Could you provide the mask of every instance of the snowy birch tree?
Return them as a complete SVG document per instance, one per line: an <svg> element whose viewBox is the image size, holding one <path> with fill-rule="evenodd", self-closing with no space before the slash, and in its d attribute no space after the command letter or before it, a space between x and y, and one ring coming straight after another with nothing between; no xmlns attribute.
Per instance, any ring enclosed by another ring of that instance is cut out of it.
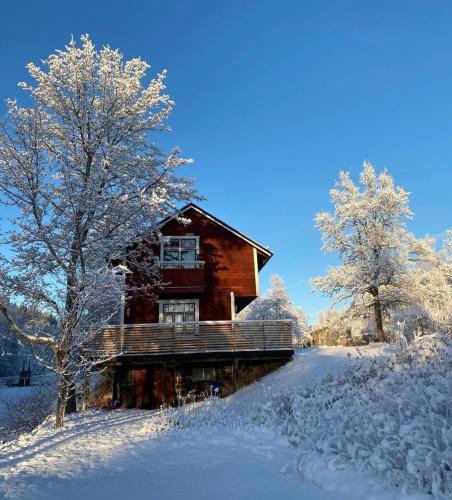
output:
<svg viewBox="0 0 452 500"><path fill-rule="evenodd" d="M360 187L354 184L348 172L340 172L339 180L330 192L331 201L334 206L334 213L324 212L316 214L316 225L322 233L323 252L334 252L343 263L330 268L326 276L313 279L312 283L315 288L332 297L337 301L346 300L351 301L354 308L373 309L378 340L384 341L383 313L385 309L404 303L408 303L410 299L407 294L410 284L409 269L412 264L421 258L426 248L424 240L416 240L413 235L406 230L406 220L412 216L408 203L408 194L404 189L394 186L393 178L385 171L378 174L370 163L365 162L360 177Z"/></svg>
<svg viewBox="0 0 452 500"><path fill-rule="evenodd" d="M240 318L246 320L278 320L287 319L292 320L294 339L303 345L303 339L310 343L308 320L301 307L296 307L289 296L288 291L282 278L277 275L272 275L270 279L271 287L264 296L256 298L241 314Z"/></svg>
<svg viewBox="0 0 452 500"><path fill-rule="evenodd" d="M137 259L146 243L157 239L160 219L175 212L176 203L197 197L191 180L178 176L177 169L190 161L180 158L177 148L166 154L151 141L152 132L169 130L166 122L174 103L164 92L165 71L146 84L145 77L150 65L138 58L125 61L121 53L106 46L98 51L88 35L83 35L79 45L73 40L62 50L58 50L43 61L43 69L31 63L27 66L32 82L18 85L28 93L30 105L22 108L15 100L7 100L8 112L0 127L0 184L1 202L12 207L12 229L3 235L3 243L9 245L10 253L2 255L0 311L18 338L35 346L37 357L58 374L59 383L56 425L62 426L68 392L77 374L92 363L85 351L87 343L116 314L125 284L122 273L132 265L149 275L148 289L159 279L151 257L143 262ZM29 311L36 311L23 327L16 324L8 308L9 301L24 304ZM132 244L134 251L124 252Z"/></svg>

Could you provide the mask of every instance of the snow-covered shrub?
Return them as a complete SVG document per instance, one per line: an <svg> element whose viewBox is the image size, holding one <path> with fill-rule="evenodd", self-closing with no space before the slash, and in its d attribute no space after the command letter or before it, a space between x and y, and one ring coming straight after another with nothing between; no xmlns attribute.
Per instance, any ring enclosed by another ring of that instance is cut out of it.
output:
<svg viewBox="0 0 452 500"><path fill-rule="evenodd" d="M452 365L452 341L444 337L423 336L415 339L413 344L400 347L394 356L374 360L313 388L274 398L274 407L286 435L299 450L296 466L301 472L312 470L310 466L315 459L320 466L337 467L353 464L360 472L373 472L390 484L396 486L410 486L433 494L440 499L452 494L452 388L450 376Z"/></svg>
<svg viewBox="0 0 452 500"><path fill-rule="evenodd" d="M47 385L32 387L32 390L21 396L12 398L13 397L4 396L1 401L2 405L5 409L2 416L3 420L3 426L1 429L1 439L5 440L14 439L22 434L30 432L43 422L48 415L53 411L55 402L54 387Z"/></svg>
<svg viewBox="0 0 452 500"><path fill-rule="evenodd" d="M352 360L348 369L342 375L332 376L311 387L295 388L275 395L270 388L265 400L246 406L232 404L226 400L207 404L185 411L174 411L169 417L173 426L222 426L246 429L259 424L279 430L297 450L294 467L306 477L315 481L317 471L327 468L331 470L354 466L359 472L375 474L388 484L404 488L413 488L433 494L437 498L449 498L452 494L452 352L451 336L439 335L416 336L410 344L400 330L398 343L389 354L369 359L364 357Z"/></svg>
<svg viewBox="0 0 452 500"><path fill-rule="evenodd" d="M410 342L415 334L423 335L433 331L439 331L445 334L452 334L452 313L449 313L449 317L444 316L441 320L434 316L429 309L413 304L409 305L391 312L388 316L386 329L388 333L388 339L391 341L395 334L397 336L399 329L399 325L403 325L403 333Z"/></svg>

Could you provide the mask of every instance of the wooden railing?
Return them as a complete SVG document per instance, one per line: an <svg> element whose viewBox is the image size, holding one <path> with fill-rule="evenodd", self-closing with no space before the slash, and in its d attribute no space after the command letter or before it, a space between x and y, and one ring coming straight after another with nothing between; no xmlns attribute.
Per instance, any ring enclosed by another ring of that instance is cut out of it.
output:
<svg viewBox="0 0 452 500"><path fill-rule="evenodd" d="M284 320L276 321L212 321L158 324L157 323L120 325L108 326L90 342L89 349L93 357L105 357L141 355L208 353L258 351L289 351L293 350L292 341L292 326L290 321Z"/></svg>

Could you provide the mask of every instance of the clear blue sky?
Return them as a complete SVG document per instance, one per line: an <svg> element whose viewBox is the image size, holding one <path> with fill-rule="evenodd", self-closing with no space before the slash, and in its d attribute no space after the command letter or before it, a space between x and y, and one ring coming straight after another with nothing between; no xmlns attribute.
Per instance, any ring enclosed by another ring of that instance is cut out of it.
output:
<svg viewBox="0 0 452 500"><path fill-rule="evenodd" d="M38 61L66 43L72 34L89 33L99 46L107 43L122 50L127 58L139 56L152 64L152 73L168 68L168 91L177 103L171 119L172 134L155 140L164 145L178 144L195 163L186 174L196 176L200 192L208 198L203 207L273 250L275 255L261 275L264 290L272 273L283 276L293 298L312 318L329 300L310 292L309 277L325 272L333 258L320 254L320 233L312 226L316 211L330 208L328 192L341 168L358 172L363 160L370 160L379 168L387 167L399 184L412 193L411 206L416 215L408 227L419 236L428 233L439 236L451 224L452 146L452 1L362 1L157 1L18 1L4 0L1 5L0 30L0 99L22 95L15 83L26 78L25 63Z"/></svg>

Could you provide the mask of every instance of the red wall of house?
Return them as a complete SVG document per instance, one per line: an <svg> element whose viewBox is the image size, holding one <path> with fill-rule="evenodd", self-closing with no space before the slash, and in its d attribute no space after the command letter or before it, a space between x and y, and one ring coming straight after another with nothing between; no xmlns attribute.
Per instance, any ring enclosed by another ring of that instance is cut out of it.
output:
<svg viewBox="0 0 452 500"><path fill-rule="evenodd" d="M213 320L231 320L231 291L237 297L256 298L255 268L253 246L216 223L194 209L189 209L183 215L191 219L191 223L186 226L175 220L169 221L163 228L162 233L167 236L179 236L192 235L200 237L200 252L198 259L205 262L205 285L204 292L193 295L184 294L164 295L164 299L179 298L199 298L200 304L199 317L200 321ZM149 299L138 297L131 300L126 312L126 323L149 323L158 322L158 304ZM159 249L155 249L155 253L159 255ZM181 277L185 271L180 269Z"/></svg>

